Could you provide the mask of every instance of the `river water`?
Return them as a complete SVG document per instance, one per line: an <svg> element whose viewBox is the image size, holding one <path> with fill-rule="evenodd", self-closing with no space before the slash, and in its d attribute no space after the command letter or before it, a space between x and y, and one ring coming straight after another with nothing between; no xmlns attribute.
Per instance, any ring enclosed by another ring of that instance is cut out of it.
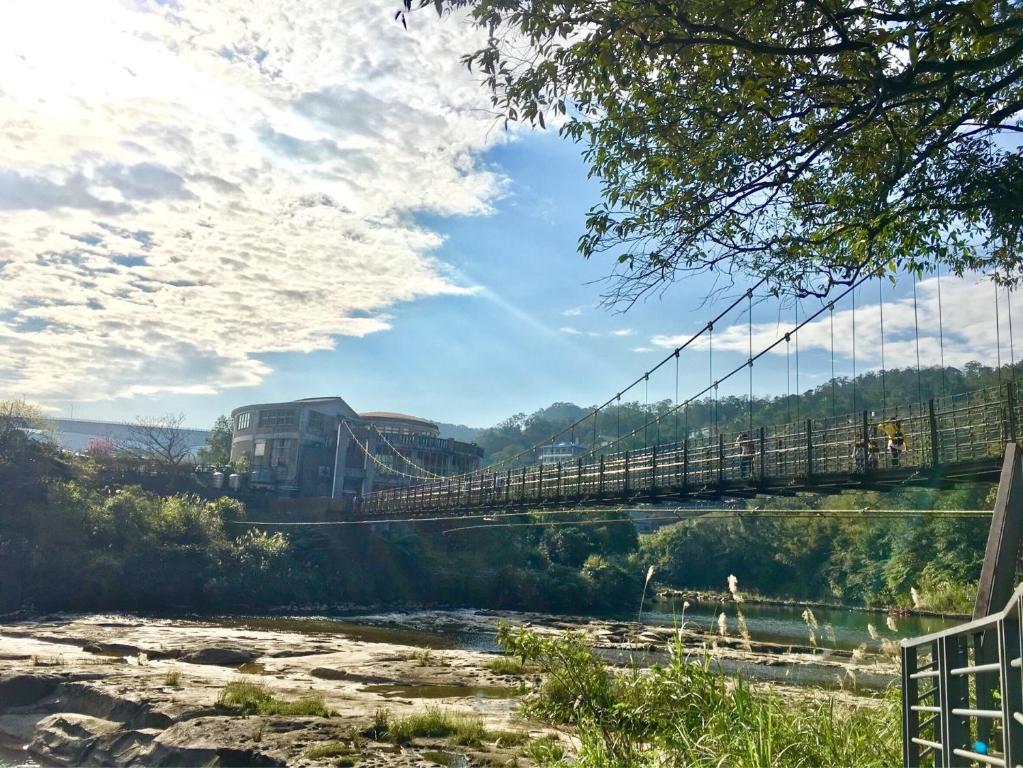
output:
<svg viewBox="0 0 1023 768"><path fill-rule="evenodd" d="M707 602L695 603L684 609L682 600L652 602L641 617L645 624L679 627L684 622L686 628L696 628L716 633L719 629L718 621L721 613L725 614L726 632L731 635L739 634L738 612L742 613L752 640L804 646L811 645L811 627L803 616L806 606L794 605L739 604L729 601L721 603ZM867 650L879 650L884 639L894 641L939 631L960 623L966 619L929 616L889 616L882 612L810 607L817 628L812 632L817 647L852 650L865 644Z"/></svg>

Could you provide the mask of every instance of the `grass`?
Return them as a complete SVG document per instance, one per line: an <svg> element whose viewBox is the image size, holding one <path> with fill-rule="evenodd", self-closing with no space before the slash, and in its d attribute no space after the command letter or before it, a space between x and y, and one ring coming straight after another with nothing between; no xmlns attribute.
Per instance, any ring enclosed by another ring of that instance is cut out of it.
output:
<svg viewBox="0 0 1023 768"><path fill-rule="evenodd" d="M538 671L536 666L523 663L521 659L515 657L505 656L500 656L485 662L484 667L498 675L507 676L519 676Z"/></svg>
<svg viewBox="0 0 1023 768"><path fill-rule="evenodd" d="M322 694L315 694L288 701L277 698L264 684L241 681L229 683L223 690L217 702L217 707L239 715L285 715L331 717L336 713L326 707Z"/></svg>
<svg viewBox="0 0 1023 768"><path fill-rule="evenodd" d="M522 751L523 755L539 765L549 765L559 763L565 758L565 748L556 736L550 735L535 739L526 743Z"/></svg>
<svg viewBox="0 0 1023 768"><path fill-rule="evenodd" d="M376 713L373 726L366 733L374 738L384 739L400 744L407 744L418 738L445 738L450 745L478 747L485 742L494 742L498 748L522 744L529 738L526 734L513 731L487 731L482 716L445 710L433 707L392 720L387 712L380 710Z"/></svg>
<svg viewBox="0 0 1023 768"><path fill-rule="evenodd" d="M804 703L784 699L739 677L729 677L713 666L709 657L693 661L679 640L670 646L670 662L645 670L612 668L590 651L582 637L569 634L553 638L503 627L498 640L505 649L540 665L545 679L536 695L525 703L525 713L549 723L575 726L581 745L574 763L582 768L601 766L670 765L704 768L732 765L754 768L808 768L825 765L882 768L901 762L900 705L898 691L893 689L877 704L857 708L836 706L833 698ZM558 762L555 746L546 745L550 755L538 762ZM543 758L545 744L525 747Z"/></svg>
<svg viewBox="0 0 1023 768"><path fill-rule="evenodd" d="M430 649L421 649L405 655L405 660L410 661L415 661L419 667L438 666L446 666L446 662L441 659L435 659Z"/></svg>
<svg viewBox="0 0 1023 768"><path fill-rule="evenodd" d="M353 766L358 762L359 754L358 749L344 742L335 740L314 746L306 752L306 757L312 759L335 758L334 765L339 766Z"/></svg>
<svg viewBox="0 0 1023 768"><path fill-rule="evenodd" d="M164 685L173 688L181 688L181 676L179 670L172 670L167 672L164 678Z"/></svg>

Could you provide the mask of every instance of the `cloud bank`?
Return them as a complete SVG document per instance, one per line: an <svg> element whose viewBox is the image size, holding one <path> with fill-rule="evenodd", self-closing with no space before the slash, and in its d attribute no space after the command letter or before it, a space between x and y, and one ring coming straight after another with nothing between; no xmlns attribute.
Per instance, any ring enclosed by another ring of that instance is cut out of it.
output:
<svg viewBox="0 0 1023 768"><path fill-rule="evenodd" d="M23 394L38 400L86 400L168 392L209 394L226 387L256 385L269 371L260 354L332 348L339 336L361 336L389 328L388 309L398 302L467 291L431 255L441 238L413 222L415 212L455 215L486 214L503 181L478 161L487 144L501 138L488 112L485 95L457 58L479 42L469 27L449 18L406 33L393 21L394 1L283 0L267 3L221 0L99 0L95 2L15 0L5 6L0 47L0 394Z"/></svg>

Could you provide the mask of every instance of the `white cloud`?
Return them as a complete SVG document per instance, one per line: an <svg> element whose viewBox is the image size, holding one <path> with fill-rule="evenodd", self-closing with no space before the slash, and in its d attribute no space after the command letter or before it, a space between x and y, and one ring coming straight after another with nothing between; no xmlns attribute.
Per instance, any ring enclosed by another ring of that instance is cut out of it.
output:
<svg viewBox="0 0 1023 768"><path fill-rule="evenodd" d="M654 348L650 347L642 346L637 347L633 347L631 351L637 353L646 353L654 351Z"/></svg>
<svg viewBox="0 0 1023 768"><path fill-rule="evenodd" d="M583 305L578 306L566 309L561 312L561 315L568 317L576 317L581 315L586 307Z"/></svg>
<svg viewBox="0 0 1023 768"><path fill-rule="evenodd" d="M624 328L611 331L609 335L617 337L626 337L630 336L634 334L634 330L631 328Z"/></svg>
<svg viewBox="0 0 1023 768"><path fill-rule="evenodd" d="M569 326L563 326L558 329L563 333L569 335L574 335L578 336L585 334L583 332L573 327Z"/></svg>
<svg viewBox="0 0 1023 768"><path fill-rule="evenodd" d="M392 0L358 3L333 0L285 0L259 5L239 0L38 2L15 0L5 6L0 47L0 391L30 393L37 400L83 400L162 392L203 393L258 383L269 371L260 354L332 348L339 336L362 336L390 328L389 307L418 297L470 292L431 256L441 239L413 222L412 213L485 214L504 183L476 161L482 149L505 134L493 129L485 94L457 59L478 42L477 33L457 20L426 21L407 33L394 21Z"/></svg>
<svg viewBox="0 0 1023 768"><path fill-rule="evenodd" d="M943 352L945 365L960 367L971 361L994 365L998 356L994 285L984 278L972 277L965 279L944 278L941 282L941 310L939 318L938 280L934 278L922 280L917 287L917 309L915 318L912 296L884 302L884 364L889 368L916 366L916 328L918 324L921 365L940 365ZM878 300L864 301L868 289L877 296L877 283L872 281L860 291L855 314L849 297L835 306L833 335L836 356L850 360L855 352L859 370L881 367L881 316ZM832 351L832 319L826 311L798 331L799 351ZM743 318L731 325L714 328L713 349L748 355L750 345L749 327ZM752 348L755 355L795 326L790 311L787 323L754 323L752 327ZM1002 363L1009 363L1009 320L1004 290L999 292ZM662 349L672 349L687 341L689 335L661 335L651 338L651 344ZM691 345L689 349L706 350L711 340L705 335ZM786 355L786 344L782 341L770 354ZM816 310L807 302L801 320ZM796 335L790 345L794 353ZM1020 327L1017 319L1012 331Z"/></svg>

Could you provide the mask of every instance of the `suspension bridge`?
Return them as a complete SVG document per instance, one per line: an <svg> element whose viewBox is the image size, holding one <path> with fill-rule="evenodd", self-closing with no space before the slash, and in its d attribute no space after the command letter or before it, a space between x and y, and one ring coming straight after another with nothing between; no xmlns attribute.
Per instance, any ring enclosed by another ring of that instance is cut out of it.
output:
<svg viewBox="0 0 1023 768"><path fill-rule="evenodd" d="M920 334L915 276L912 295L918 395L912 402L892 402L884 391L885 319L882 281L866 274L800 319L797 306L793 325L755 351L752 308L767 280L757 282L650 369L581 418L539 444L477 472L447 478L427 471L381 435L391 461L386 466L351 434L369 459L412 482L405 486L370 493L354 502L354 516L366 519L427 516L443 513L452 516L527 509L607 506L805 492L835 493L845 490L890 490L911 485L944 485L998 477L1006 444L1015 443L1023 415L1016 390L1010 295L1004 294L1008 306L1010 366L1003 379L999 288L995 286L995 321L992 336L997 339L998 385L982 389L924 399L921 381ZM754 372L768 354L785 354L787 383L795 359L798 413L799 336L810 324L831 321L831 415L826 418L790 419L780 423L759 423L754 402ZM872 279L878 281L882 405L839 413L835 393L835 311L842 301L852 305L853 407L856 403L856 290ZM744 314L748 331L747 359L714 377L714 329L729 317ZM723 429L716 423L719 387L738 378L748 373L747 415L741 428ZM680 354L696 343L709 354L707 384L685 399L680 398ZM581 435L591 443L584 455L562 463L538 462L538 448L569 435L576 446ZM669 372L674 361L675 395L668 411L654 414L649 408L649 382L654 374ZM638 428L622 433L620 413L622 398L642 388L646 389L646 422ZM715 422L693 430L688 411L703 399L712 403ZM943 378L946 368L938 275L938 343ZM614 423L616 407L618 429L613 439L599 439L598 420Z"/></svg>

